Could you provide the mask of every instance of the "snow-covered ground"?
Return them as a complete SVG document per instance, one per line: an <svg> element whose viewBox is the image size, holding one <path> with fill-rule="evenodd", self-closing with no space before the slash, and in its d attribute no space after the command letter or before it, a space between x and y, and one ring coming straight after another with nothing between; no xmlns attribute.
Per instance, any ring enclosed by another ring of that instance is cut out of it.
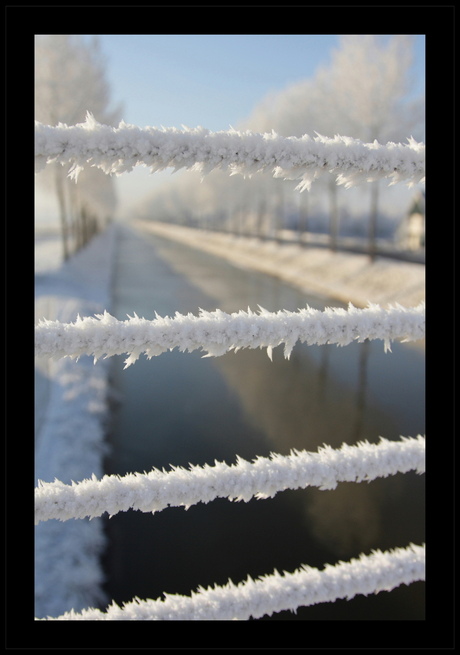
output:
<svg viewBox="0 0 460 655"><path fill-rule="evenodd" d="M229 258L236 264L278 275L302 288L363 307L369 301L383 304L397 302L407 306L416 306L425 296L425 266L418 264L408 264L379 260L372 265L363 255L333 254L324 249L309 249L305 253L295 246L283 246L209 233L203 241L203 233L149 222L145 227L159 234L172 237ZM104 427L108 414L109 385L108 380L108 360L100 359L95 365L91 357L83 356L77 362L66 358L54 361L36 359L35 442L35 478L48 482L58 479L66 483L103 475L103 460L105 452ZM35 617L58 616L71 609L78 611L88 607L106 606L111 601L103 596L100 556L106 546L101 519L90 520L46 521L36 526ZM37 236L35 254L35 321L44 318L66 322L74 321L77 316L90 316L111 309L111 278L117 228L113 224L63 266L59 237Z"/></svg>
<svg viewBox="0 0 460 655"><path fill-rule="evenodd" d="M68 483L103 474L104 440L104 425L108 410L108 362L103 360L94 363L91 357L82 357L76 362L67 358L55 361L35 358L35 480L52 481L57 478ZM100 565L100 556L106 546L101 519L62 522L53 520L36 526L35 539L35 617L54 616L72 608L94 606L107 602L102 593L102 573ZM66 322L74 321L78 315L87 316L110 308L110 287L115 231L110 227L64 265L62 265L60 239L49 235L36 238L35 253L35 321L44 318Z"/></svg>
<svg viewBox="0 0 460 655"><path fill-rule="evenodd" d="M308 293L317 294L346 303L350 302L357 307L366 307L369 302L386 306L396 302L406 307L416 306L425 299L425 265L380 258L372 262L367 255L344 252L333 252L326 248L318 247L305 248L296 244L288 245L279 243L209 231L205 232L191 228L150 221L135 221L133 225L156 234L174 239L225 258L235 265L264 272L278 277Z"/></svg>

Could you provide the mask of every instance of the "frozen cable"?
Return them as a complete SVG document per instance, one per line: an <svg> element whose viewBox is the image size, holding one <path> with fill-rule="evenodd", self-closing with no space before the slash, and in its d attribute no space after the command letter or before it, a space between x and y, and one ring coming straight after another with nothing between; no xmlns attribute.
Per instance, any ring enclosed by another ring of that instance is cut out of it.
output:
<svg viewBox="0 0 460 655"><path fill-rule="evenodd" d="M388 142L385 146L377 142L365 143L357 139L337 135L332 138L321 136L283 137L274 132L261 134L248 131L240 132L235 130L212 132L201 127L190 129L139 127L121 122L117 128L100 124L87 112L86 122L72 126L61 123L54 127L35 122L35 165L37 173L49 163L55 162L71 166L70 175L76 179L80 170L87 166L98 167L108 174L122 174L139 165L147 166L153 172L171 168L178 170L182 168L197 170L204 174L216 169L228 170L230 174L250 175L262 171L269 171L276 177L301 180L297 188L301 190L310 188L312 182L326 172L335 173L338 183L348 187L388 177L393 185L404 181L410 186L425 181L425 145L410 137L405 144Z"/></svg>
<svg viewBox="0 0 460 655"><path fill-rule="evenodd" d="M386 309L374 304L360 310L350 303L347 310L340 308L326 308L323 312L309 307L293 312L282 310L272 313L260 308L259 314L249 310L228 314L218 309L213 312L201 310L198 316L191 314L183 315L177 312L173 318L158 316L152 320L140 318L135 314L126 321L119 321L107 312L93 317L78 318L74 323L64 323L42 319L35 328L35 355L45 357L70 357L77 358L82 355L93 355L95 359L129 353L125 366L132 365L143 352L149 358L175 348L182 351L205 350L208 356L219 356L231 350L237 351L243 348L266 348L270 359L274 347L284 343L284 354L287 359L297 341L309 344L335 344L343 346L355 341L374 340L384 340L385 350L390 349L391 340L398 339L409 341L423 339L425 335L425 303L411 309L396 305Z"/></svg>
<svg viewBox="0 0 460 655"><path fill-rule="evenodd" d="M171 471L162 471L155 469L147 473L134 473L123 476L107 475L98 480L95 475L78 483L66 484L58 480L51 482L39 482L35 492L35 524L51 519L66 520L98 517L107 512L111 516L130 509L154 513L169 507L183 506L187 508L198 503L207 503L220 497L238 501L248 501L252 498L270 498L280 491L315 486L322 490L334 489L339 482L362 482L413 470L419 474L425 472L425 438L419 435L415 438L403 436L400 441L392 441L381 438L379 443L373 444L365 441L352 446L345 444L338 450L325 445L315 453L294 450L287 456L272 454L269 458L258 457L252 463L238 457L236 464L232 465L216 461L214 465L192 466L188 469L173 466Z"/></svg>
<svg viewBox="0 0 460 655"><path fill-rule="evenodd" d="M321 570L304 565L293 573L274 573L255 580L248 576L246 581L236 584L229 580L228 585L200 588L189 596L164 594L164 599L148 600L135 599L121 607L113 602L105 612L91 607L80 612L70 611L60 616L35 620L134 620L138 621L181 620L244 620L255 619L278 612L288 610L295 612L297 608L342 599L350 599L358 595L367 595L391 590L403 584L408 585L425 579L425 546L411 544L406 548L397 548L387 551L374 550L370 555L366 555L333 565L328 564Z"/></svg>

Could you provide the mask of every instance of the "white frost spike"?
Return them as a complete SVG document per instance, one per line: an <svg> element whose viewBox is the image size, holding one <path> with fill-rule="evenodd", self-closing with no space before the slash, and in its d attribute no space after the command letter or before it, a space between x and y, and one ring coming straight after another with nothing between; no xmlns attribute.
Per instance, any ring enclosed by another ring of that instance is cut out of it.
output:
<svg viewBox="0 0 460 655"><path fill-rule="evenodd" d="M199 315L175 313L174 318L157 316L151 321L134 315L126 321L119 321L106 312L102 315L80 318L73 323L66 324L58 321L41 320L35 328L35 352L38 357L77 357L85 354L97 357L127 354L126 367L135 362L143 352L149 358L175 348L189 352L199 349L206 351L208 356L220 356L232 350L237 351L244 348L266 348L271 359L273 348L285 343L284 355L288 358L296 342L303 342L310 345L333 343L343 346L355 341L383 339L386 351L394 339L409 340L423 339L425 335L425 304L421 303L418 307L404 308L397 304L386 309L371 303L366 309L358 309L350 304L347 310L340 308L326 308L323 312L309 307L293 312L282 310L272 314L261 307L258 314L250 310L228 314L219 309L213 312L200 310Z"/></svg>
<svg viewBox="0 0 460 655"><path fill-rule="evenodd" d="M89 608L79 612L71 611L57 617L49 617L40 620L144 620L148 621L171 620L181 621L238 620L255 619L285 610L295 611L299 607L334 601L338 599L350 599L358 595L368 595L391 590L399 586L425 580L425 545L410 544L405 548L397 548L386 551L374 550L368 555L363 554L346 562L341 561L334 565L326 564L322 570L304 565L292 573L275 571L256 580L248 576L245 581L235 585L230 579L224 586L213 585L207 588L200 586L188 596L176 594L163 594L163 599L134 600L119 607L114 601L105 612L95 608Z"/></svg>
<svg viewBox="0 0 460 655"><path fill-rule="evenodd" d="M143 474L129 474L123 477L105 475L100 481L93 479L83 481L73 485L66 485L57 480L51 483L41 482L35 491L35 523L52 519L65 521L71 518L80 518L100 516L107 512L111 515L131 509L147 512L156 512L172 506L190 506L200 502L207 503L220 497L247 501L253 497L268 498L283 490L315 486L322 490L334 489L339 482L360 482L414 470L419 474L425 472L425 438L419 435L415 438L403 438L399 441L391 441L381 438L378 444L362 442L354 446L344 445L339 449L335 450L327 446L314 453L306 451L293 451L287 456L272 454L269 458L259 457L252 463L238 457L235 466L215 461L215 466L192 466L188 469L173 466L170 471L153 471Z"/></svg>
<svg viewBox="0 0 460 655"><path fill-rule="evenodd" d="M347 187L373 180L387 178L393 183L404 181L411 185L423 182L425 174L425 145L410 138L406 144L389 143L382 145L376 142L368 143L337 135L333 138L321 136L283 137L273 132L261 134L248 131L240 132L235 130L212 132L201 127L193 129L160 128L152 127L141 128L121 122L117 128L98 123L89 112L84 123L70 126L61 123L54 127L35 122L35 166L38 173L47 163L56 162L70 166L70 176L77 180L79 172L86 166L98 167L108 174L120 174L132 170L139 165L146 165L153 173L167 168L196 170L204 175L216 169L226 170L230 175L239 174L246 176L262 171L272 172L275 177L301 180L297 188L301 190L309 189L312 182L327 171L336 175L338 183Z"/></svg>

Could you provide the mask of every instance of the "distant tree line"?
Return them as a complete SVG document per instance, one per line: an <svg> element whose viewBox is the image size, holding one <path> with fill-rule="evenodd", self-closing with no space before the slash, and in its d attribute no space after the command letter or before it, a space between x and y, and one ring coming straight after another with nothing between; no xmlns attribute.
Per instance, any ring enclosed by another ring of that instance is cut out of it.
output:
<svg viewBox="0 0 460 655"><path fill-rule="evenodd" d="M365 142L405 142L411 135L417 140L424 140L424 97L413 98L409 95L410 87L409 77L412 55L412 37L408 35L395 35L386 39L376 35L347 35L342 37L340 47L332 53L330 64L320 68L312 79L306 79L264 99L237 129L259 132L275 132L285 137L321 134L332 137L337 134L353 137ZM337 186L334 176L324 176L313 183L312 191L300 193L294 190L295 185L263 173L246 180L215 171L202 180L189 173L155 191L139 210L140 215L156 219L264 237L274 237L288 226L297 228L300 241L306 232L317 230L321 220L329 235L330 248L336 250L339 236L351 227L351 221L342 199L349 191ZM376 253L376 238L391 231L385 212L380 209L382 192L381 183L375 180L359 191L363 205L368 203L361 215L361 227L354 223L353 230L365 235L368 241L368 252L372 259ZM404 207L400 210L403 217L408 208Z"/></svg>

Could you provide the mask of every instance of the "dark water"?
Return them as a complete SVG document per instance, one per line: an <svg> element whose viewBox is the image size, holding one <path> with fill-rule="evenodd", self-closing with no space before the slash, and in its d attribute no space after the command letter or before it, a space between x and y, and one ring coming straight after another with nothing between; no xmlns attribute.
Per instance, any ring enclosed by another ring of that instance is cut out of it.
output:
<svg viewBox="0 0 460 655"><path fill-rule="evenodd" d="M380 435L391 439L425 433L425 360L423 348L393 343L392 352L385 354L380 341L343 347L296 345L288 362L283 356L282 348L275 349L272 363L263 350L245 350L218 358L203 358L201 353L170 352L149 360L143 357L125 371L122 357L113 357L113 381L121 400L114 410L110 440L113 450L105 472L121 474L179 465L212 463L216 460L234 463L237 454L248 460L274 452L288 455L292 448L314 451L325 443L335 447L363 440L377 442ZM280 492L274 499L235 503L222 499L188 508L169 508L155 515L132 511L116 515L106 522L111 544L107 555L108 595L119 604L138 598L159 598L163 592L188 594L199 586L237 582L278 571L293 571L302 564L322 568L324 564L352 558L377 548L381 550L425 542L425 477L411 473L359 484L341 483L334 492L311 489ZM162 239L122 230L119 241L112 313L121 320L134 313L152 319L156 310L161 316L220 308L229 312L262 306L271 311L311 306L319 308L340 303L307 296L274 278L235 267L212 256ZM296 613L283 612L261 620L420 620L425 618L424 583L416 583L387 593L301 608Z"/></svg>

